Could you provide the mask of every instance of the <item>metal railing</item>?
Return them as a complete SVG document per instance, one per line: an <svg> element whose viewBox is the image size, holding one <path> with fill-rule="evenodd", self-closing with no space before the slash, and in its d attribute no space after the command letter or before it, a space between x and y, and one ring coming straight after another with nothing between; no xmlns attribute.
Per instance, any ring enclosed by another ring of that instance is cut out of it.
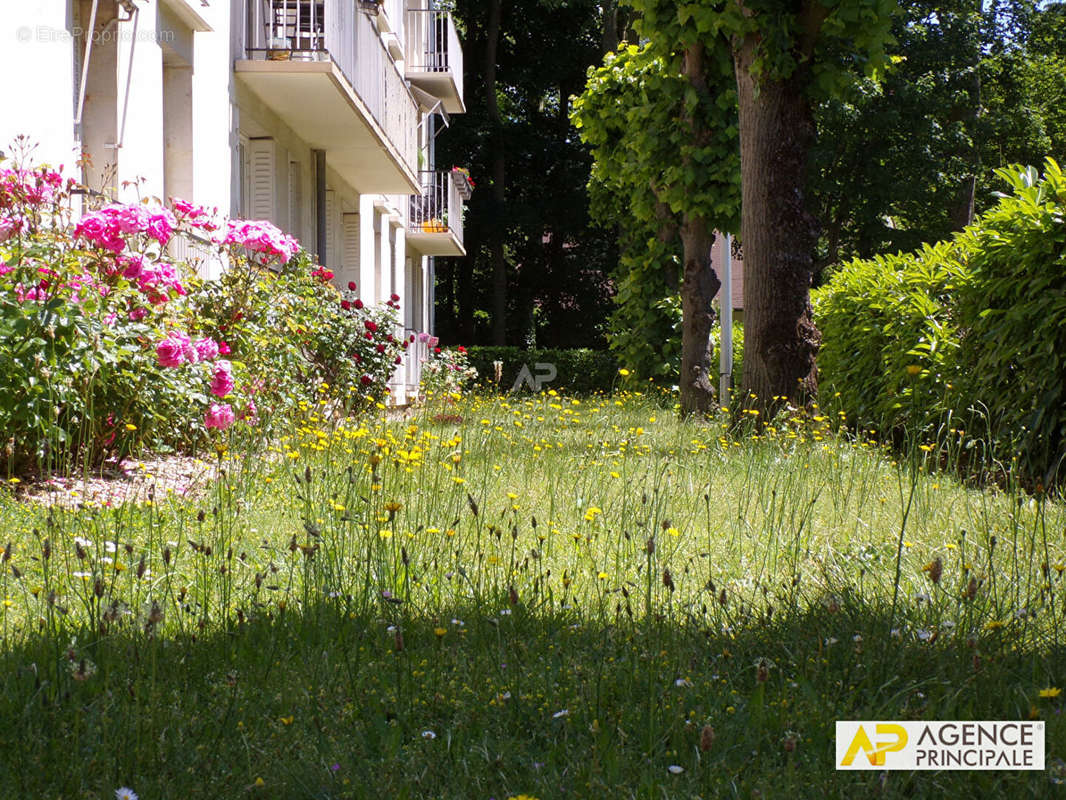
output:
<svg viewBox="0 0 1066 800"><path fill-rule="evenodd" d="M220 254L219 247L208 239L190 233L178 232L169 240L166 249L170 259L176 262L185 262L195 269L200 276L207 276L216 274L222 270L226 263L224 257Z"/></svg>
<svg viewBox="0 0 1066 800"><path fill-rule="evenodd" d="M463 52L453 18L448 12L425 8L427 9L409 9L406 24L407 31L406 54L408 72L453 73L461 97L462 92Z"/></svg>
<svg viewBox="0 0 1066 800"><path fill-rule="evenodd" d="M455 175L450 171L424 171L420 173L423 195L411 195L410 210L410 229L416 233L452 233L461 245L463 241L463 204L458 184Z"/></svg>
<svg viewBox="0 0 1066 800"><path fill-rule="evenodd" d="M372 116L412 171L416 169L418 112L416 103L404 79L382 41L371 18L353 0L248 0L248 24L246 48L249 59L281 61L332 61L340 70L357 96L366 104Z"/></svg>

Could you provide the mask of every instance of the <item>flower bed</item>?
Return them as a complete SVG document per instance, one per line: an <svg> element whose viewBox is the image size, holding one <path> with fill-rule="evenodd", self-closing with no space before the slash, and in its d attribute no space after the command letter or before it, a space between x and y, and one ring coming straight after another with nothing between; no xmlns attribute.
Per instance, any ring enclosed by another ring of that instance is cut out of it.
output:
<svg viewBox="0 0 1066 800"><path fill-rule="evenodd" d="M216 211L175 199L170 205L105 203L76 217L70 198L77 185L49 167L0 161L0 427L8 472L51 471L71 465L71 459L93 463L146 447L162 451L194 449L232 431L267 432L279 421L324 399L335 408L352 409L380 398L408 343L395 337L399 296L380 307L366 307L352 284L343 292L331 284L333 274L313 261L297 242L267 221L225 220ZM170 257L175 236L205 242L229 266L218 280L203 280L187 263Z"/></svg>

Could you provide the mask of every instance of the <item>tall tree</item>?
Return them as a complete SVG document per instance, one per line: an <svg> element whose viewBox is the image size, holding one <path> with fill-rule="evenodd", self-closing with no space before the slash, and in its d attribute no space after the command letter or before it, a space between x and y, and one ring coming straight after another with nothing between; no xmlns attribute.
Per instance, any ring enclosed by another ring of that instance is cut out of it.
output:
<svg viewBox="0 0 1066 800"><path fill-rule="evenodd" d="M814 96L839 90L841 73L850 61L863 60L880 64L894 5L893 0L804 0L797 2L766 0L753 4L739 4L728 14L738 86L743 194L741 236L744 246L745 286L745 344L744 389L756 408L770 408L783 396L799 402L814 395L817 385L815 358L820 338L812 318L809 292L819 225L806 205L808 157L815 135L812 107Z"/></svg>
<svg viewBox="0 0 1066 800"><path fill-rule="evenodd" d="M469 166L476 188L465 215L466 258L438 260L437 326L445 341L484 344L495 342L557 346L603 346L611 289L605 270L614 257L614 233L590 228L586 188L591 161L586 147L576 138L567 118L570 94L580 91L588 66L600 62L604 21L601 4L592 0L499 0L498 27L495 12L496 1L457 0L454 7L464 44L467 115L452 117L451 127L437 138L437 163Z"/></svg>
<svg viewBox="0 0 1066 800"><path fill-rule="evenodd" d="M732 56L738 93L742 195L741 237L744 245L745 287L745 393L755 407L770 408L781 398L800 400L816 391L815 357L820 337L811 317L809 290L819 226L807 206L807 162L815 133L812 105L819 98L838 91L859 64L870 70L883 64L895 0L704 0L684 3L667 0L631 0L643 14L641 31L652 40L663 37L683 45L687 38L677 39L678 28L696 31L703 41L724 49Z"/></svg>
<svg viewBox="0 0 1066 800"><path fill-rule="evenodd" d="M634 302L637 292L657 303L666 286L681 297L681 364L679 383L681 407L687 413L708 411L716 400L710 338L713 320L712 301L721 285L709 257L715 230L735 230L739 217L739 172L734 83L727 51L706 48L693 31L683 46L665 47L655 40L608 56L603 67L590 73L584 94L575 102L574 120L583 138L592 146L595 163L591 187L594 212L602 221L624 215L636 221L635 236L625 238L629 257L624 261L619 292L632 311L642 314L648 305ZM645 338L655 333L639 323L633 338ZM680 242L680 270L672 257L674 242Z"/></svg>

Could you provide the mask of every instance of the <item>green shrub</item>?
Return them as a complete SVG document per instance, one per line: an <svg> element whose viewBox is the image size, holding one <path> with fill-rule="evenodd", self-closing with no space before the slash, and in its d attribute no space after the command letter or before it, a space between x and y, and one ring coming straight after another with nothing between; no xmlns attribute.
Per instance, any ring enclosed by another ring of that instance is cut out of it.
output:
<svg viewBox="0 0 1066 800"><path fill-rule="evenodd" d="M357 409L379 399L406 343L396 337L398 325L397 301L380 306L365 306L356 296L355 289L340 291L330 282L333 273L316 266L311 256L302 250L291 261L268 270L247 262L234 262L217 280L207 282L191 297L200 326L228 344L240 356L252 383L261 416L268 425L282 424L301 406L317 400L316 391L325 385L327 395L347 409Z"/></svg>
<svg viewBox="0 0 1066 800"><path fill-rule="evenodd" d="M824 340L818 359L824 404L844 410L852 423L889 429L903 426L922 429L938 420L943 411L959 401L958 384L959 337L954 308L959 292L973 280L965 262L965 245L954 241L925 246L915 254L882 256L869 260L856 260L843 265L824 287L812 293L816 319Z"/></svg>
<svg viewBox="0 0 1066 800"><path fill-rule="evenodd" d="M1036 169L1017 167L996 171L1014 190L965 232L973 278L971 290L962 294L958 316L965 332L962 344L968 392L987 409L994 430L1000 437L1012 439L1025 469L1035 477L1051 478L1066 450L1066 176L1053 160L1047 159L1042 178Z"/></svg>
<svg viewBox="0 0 1066 800"><path fill-rule="evenodd" d="M454 348L442 348L438 346L439 340L424 333L418 336L431 345L423 364L420 387L423 398L438 397L445 394L459 394L478 378L478 371L470 364L470 357L466 348L462 346Z"/></svg>
<svg viewBox="0 0 1066 800"><path fill-rule="evenodd" d="M1066 450L1066 178L1054 160L1047 160L1042 178L1035 169L1018 167L997 171L1014 191L950 241L923 247L919 252L846 263L814 297L815 317L824 337L819 363L824 404L844 411L851 422L896 431L935 433L946 424L989 441L994 456L1005 463L1017 456L1023 474L1033 480L1053 481Z"/></svg>

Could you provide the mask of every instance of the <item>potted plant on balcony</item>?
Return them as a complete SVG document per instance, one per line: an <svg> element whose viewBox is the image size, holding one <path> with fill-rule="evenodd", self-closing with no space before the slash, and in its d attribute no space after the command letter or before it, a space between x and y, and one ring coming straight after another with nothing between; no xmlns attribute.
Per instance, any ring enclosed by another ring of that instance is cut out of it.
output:
<svg viewBox="0 0 1066 800"><path fill-rule="evenodd" d="M275 61L290 60L292 53L292 49L290 41L287 37L275 37L271 36L268 41L267 54L267 60Z"/></svg>
<svg viewBox="0 0 1066 800"><path fill-rule="evenodd" d="M447 220L434 217L426 220L421 225L421 230L425 233L448 233Z"/></svg>
<svg viewBox="0 0 1066 800"><path fill-rule="evenodd" d="M463 167L453 166L451 172L459 193L463 200L470 200L475 185L471 177L468 169Z"/></svg>

